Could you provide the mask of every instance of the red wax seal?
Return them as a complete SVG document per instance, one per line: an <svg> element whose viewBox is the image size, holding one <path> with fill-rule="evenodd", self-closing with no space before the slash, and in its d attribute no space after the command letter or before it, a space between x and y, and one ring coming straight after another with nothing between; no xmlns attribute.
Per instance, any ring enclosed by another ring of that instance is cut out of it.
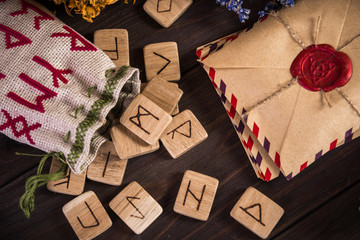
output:
<svg viewBox="0 0 360 240"><path fill-rule="evenodd" d="M321 44L319 45L311 45L299 53L292 63L290 70L293 77L298 77L299 84L310 91L318 91L322 90L325 92L329 92L335 88L344 86L350 79L352 75L352 64L350 58L345 53L337 51L331 46L326 44Z"/></svg>

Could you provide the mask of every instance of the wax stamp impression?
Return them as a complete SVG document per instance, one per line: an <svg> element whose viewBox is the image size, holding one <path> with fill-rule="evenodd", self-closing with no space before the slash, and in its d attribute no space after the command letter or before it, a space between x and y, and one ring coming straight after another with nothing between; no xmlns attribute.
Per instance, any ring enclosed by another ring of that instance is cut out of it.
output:
<svg viewBox="0 0 360 240"><path fill-rule="evenodd" d="M299 53L292 63L290 70L293 77L297 77L300 85L305 88L311 91L318 91L322 90L325 92L329 92L335 88L344 86L350 79L352 75L352 64L350 58L345 53L335 50L332 46L325 44L318 45L311 45Z"/></svg>

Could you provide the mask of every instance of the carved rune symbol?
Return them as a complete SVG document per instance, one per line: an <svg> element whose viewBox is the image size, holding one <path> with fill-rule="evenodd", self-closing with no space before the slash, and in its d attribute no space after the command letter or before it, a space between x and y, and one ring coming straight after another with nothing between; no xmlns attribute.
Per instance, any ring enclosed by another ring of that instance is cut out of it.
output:
<svg viewBox="0 0 360 240"><path fill-rule="evenodd" d="M157 75L161 73L171 62L172 61L167 58L155 52L153 52L153 54L162 58L168 62L157 72Z"/></svg>
<svg viewBox="0 0 360 240"><path fill-rule="evenodd" d="M118 48L117 37L115 37L115 45L116 49L114 50L102 50L105 52L109 52L114 53L115 51L116 55L116 58L112 58L109 56L111 60L118 60L119 58Z"/></svg>
<svg viewBox="0 0 360 240"><path fill-rule="evenodd" d="M135 215L133 215L133 214L129 216L141 219L144 219L145 217L138 208L134 205L130 199L139 199L137 200L141 199L137 197L133 197L127 196L126 199L135 209L140 215L141 216Z"/></svg>
<svg viewBox="0 0 360 240"><path fill-rule="evenodd" d="M85 203L90 212L94 219L95 219L96 223L88 226L84 226L82 222L78 216L77 217L77 218L79 222L83 228L90 228L94 227L99 226L100 223L99 222L92 210L89 206L87 202L85 200Z"/></svg>
<svg viewBox="0 0 360 240"><path fill-rule="evenodd" d="M69 170L69 174L64 178L68 180L58 183L53 185L56 186L61 185L66 183L67 185L66 186L67 190L69 187L71 175L71 173Z"/></svg>
<svg viewBox="0 0 360 240"><path fill-rule="evenodd" d="M189 192L198 203L196 210L199 211L200 206L203 198L206 187L206 185L203 186L202 192L200 198L196 197L194 193L190 190L191 180L189 180L189 181L186 192L185 197L183 203L183 205L184 207L186 202L187 198Z"/></svg>
<svg viewBox="0 0 360 240"><path fill-rule="evenodd" d="M172 0L158 0L157 5L157 12L160 13L167 12L171 11L172 4ZM169 5L168 6L168 7L165 6Z"/></svg>
<svg viewBox="0 0 360 240"><path fill-rule="evenodd" d="M147 130L142 127L141 120L140 118L143 116L150 116L157 120L159 120L159 118L154 115L142 106L140 105L138 105L138 108L137 115L134 116L129 118L129 120L146 133L150 135L150 134ZM141 113L141 109L146 112L147 113ZM135 118L138 121L134 121Z"/></svg>
<svg viewBox="0 0 360 240"><path fill-rule="evenodd" d="M166 134L168 135L172 133L172 139L174 139L175 133L178 133L188 138L191 138L191 120L187 120L187 121L183 123L176 128ZM183 131L179 130L182 129Z"/></svg>
<svg viewBox="0 0 360 240"><path fill-rule="evenodd" d="M106 176L105 175L108 164L110 157L111 152L109 150L107 157L107 158L103 172L102 177Z"/></svg>
<svg viewBox="0 0 360 240"><path fill-rule="evenodd" d="M254 219L262 225L265 226L265 225L262 221L261 205L259 203L255 203L257 204L254 204L248 207L244 208L240 206L241 209ZM247 210L251 209L256 207L258 207L259 216L258 218L256 217Z"/></svg>

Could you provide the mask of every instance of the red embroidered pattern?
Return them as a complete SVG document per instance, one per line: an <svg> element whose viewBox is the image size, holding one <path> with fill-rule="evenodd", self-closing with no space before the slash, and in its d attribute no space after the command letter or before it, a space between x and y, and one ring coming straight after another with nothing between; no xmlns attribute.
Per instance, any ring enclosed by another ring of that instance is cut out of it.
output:
<svg viewBox="0 0 360 240"><path fill-rule="evenodd" d="M52 72L53 82L53 86L57 88L59 87L59 83L58 80L62 81L65 84L69 83L68 82L68 80L62 75L65 74L71 74L72 72L72 70L68 69L62 70L54 68L51 64L42 58L38 57L39 56L34 56L32 60L44 67L51 71Z"/></svg>
<svg viewBox="0 0 360 240"><path fill-rule="evenodd" d="M38 82L34 80L27 75L23 73L19 74L19 78L31 86L44 93L43 95L40 95L36 97L36 104L33 103L26 100L15 93L11 91L7 95L9 98L19 103L20 104L25 106L31 109L44 113L45 111L42 101L55 97L56 95L57 97L57 93L44 86Z"/></svg>
<svg viewBox="0 0 360 240"><path fill-rule="evenodd" d="M97 51L97 48L87 41L80 35L73 30L69 27L67 26L63 26L63 30L64 29L68 32L66 33L55 33L50 36L53 37L70 37L71 39L71 46L70 50L75 51ZM82 46L77 46L77 40L81 42L84 45Z"/></svg>
<svg viewBox="0 0 360 240"><path fill-rule="evenodd" d="M31 44L32 42L31 40L20 33L11 28L4 25L0 24L0 31L4 32L5 34L5 39L6 49L10 49L11 48L20 46L28 44ZM12 42L12 38L15 38L19 41L13 42Z"/></svg>
<svg viewBox="0 0 360 240"><path fill-rule="evenodd" d="M21 10L10 13L11 16L15 16L19 15L26 14L28 13L28 9L30 9L37 13L41 15L42 16L36 16L34 17L35 25L35 29L39 30L40 28L40 20L51 20L51 21L55 20L54 17L53 17L46 13L41 10L33 5L25 1L26 0L21 0L21 6L22 4Z"/></svg>
<svg viewBox="0 0 360 240"><path fill-rule="evenodd" d="M6 77L4 74L0 73L0 80Z"/></svg>
<svg viewBox="0 0 360 240"><path fill-rule="evenodd" d="M6 110L2 109L1 111L4 115L7 120L4 124L0 125L0 131L2 131L10 127L15 137L18 138L22 136L23 135L25 135L27 139L30 143L31 144L35 145L35 143L31 137L30 132L42 126L39 122L30 126L28 126L26 119L22 116L21 115L15 118L12 118L8 112ZM23 128L19 131L18 132L17 127L16 128L17 123L22 123Z"/></svg>

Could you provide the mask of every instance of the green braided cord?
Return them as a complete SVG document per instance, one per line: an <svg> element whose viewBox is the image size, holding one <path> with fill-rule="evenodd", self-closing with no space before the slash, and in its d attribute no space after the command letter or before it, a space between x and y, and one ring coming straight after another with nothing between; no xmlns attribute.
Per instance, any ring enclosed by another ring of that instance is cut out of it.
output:
<svg viewBox="0 0 360 240"><path fill-rule="evenodd" d="M75 138L75 142L70 150L70 152L67 158L68 163L73 166L83 151L84 147L84 140L86 133L92 125L93 125L97 122L102 111L104 107L112 102L114 92L119 81L126 73L129 67L130 66L121 66L118 70L114 77L107 80L107 84L105 85L105 89L102 95L99 99L95 101L87 115L85 119L80 123L76 129ZM108 76L108 71L107 74Z"/></svg>
<svg viewBox="0 0 360 240"><path fill-rule="evenodd" d="M25 189L25 193L21 197L19 203L20 207L24 213L26 218L30 218L30 214L34 209L34 193L36 189L46 184L50 181L55 181L61 179L65 177L67 172L67 166L64 161L64 154L60 153L56 153L52 152L43 156L43 157L40 161L37 171L37 175L31 176L26 180ZM50 174L41 174L45 163L47 159L52 157L60 161L61 165L60 169L56 173ZM22 155L31 156L30 154L23 154L15 153L18 155Z"/></svg>

